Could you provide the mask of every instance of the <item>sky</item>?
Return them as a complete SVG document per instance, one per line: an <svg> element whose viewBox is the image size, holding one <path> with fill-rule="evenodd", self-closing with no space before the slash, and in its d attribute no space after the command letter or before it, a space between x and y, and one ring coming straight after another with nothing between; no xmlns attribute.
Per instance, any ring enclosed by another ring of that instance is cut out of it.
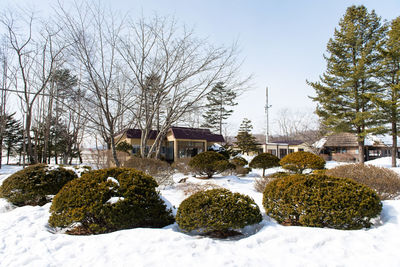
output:
<svg viewBox="0 0 400 267"><path fill-rule="evenodd" d="M262 133L266 128L264 108L265 104L265 87L269 87L270 121L271 134L278 131L276 122L283 110L287 109L293 114L311 114L315 109L315 104L309 97L314 95L313 89L306 84L306 80L315 81L325 70L326 65L323 58L328 40L332 37L335 28L348 7L352 5L364 5L370 10L374 9L383 20L391 20L400 15L400 0L376 0L372 1L338 0L284 0L280 1L274 0L256 1L246 0L204 0L200 1L182 0L117 0L107 1L103 0L117 10L123 12L129 12L135 16L148 16L156 14L163 16L174 16L179 22L193 27L197 35L201 37L207 37L212 44L230 46L233 42L238 41L240 49L240 56L243 60L242 71L243 76L252 75L251 88L238 99L238 104L228 122L228 130L236 132L243 118L248 118L252 121L254 128L253 133ZM48 12L50 4L56 1L44 0L0 0L0 9L12 3L23 6L28 5L33 5L44 13Z"/></svg>

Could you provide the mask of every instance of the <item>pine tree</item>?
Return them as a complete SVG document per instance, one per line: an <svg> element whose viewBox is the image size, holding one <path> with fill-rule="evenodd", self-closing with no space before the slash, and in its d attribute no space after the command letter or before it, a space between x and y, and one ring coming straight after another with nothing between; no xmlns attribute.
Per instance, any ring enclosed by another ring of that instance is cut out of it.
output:
<svg viewBox="0 0 400 267"><path fill-rule="evenodd" d="M347 10L334 33L334 37L329 40L327 47L328 55L324 56L327 63L327 69L318 82L306 82L316 90L316 97L311 98L318 103L316 112L326 126L335 131L343 131L355 133L358 138L359 162L364 163L364 144L365 136L369 133L377 133L383 129L377 123L375 104L371 101L379 92L380 87L374 76L378 70L381 59L379 49L385 40L385 27L381 25L381 19L373 11L369 13L364 6L351 6Z"/></svg>
<svg viewBox="0 0 400 267"><path fill-rule="evenodd" d="M399 96L400 88L400 17L398 17L392 21L390 29L387 35L387 39L384 47L381 51L383 58L382 67L378 74L380 80L384 89L385 89L380 96L375 98L375 102L379 105L382 123L388 124L392 125L388 131L392 136L393 143L392 150L392 167L396 167L397 149L397 145L398 125L400 121L400 94Z"/></svg>
<svg viewBox="0 0 400 267"><path fill-rule="evenodd" d="M15 113L11 114L6 116L6 125L3 137L3 145L5 149L7 152L7 164L9 164L9 160L10 156L11 155L16 152L18 152L18 148L22 146L23 136L23 130L22 123L14 118Z"/></svg>
<svg viewBox="0 0 400 267"><path fill-rule="evenodd" d="M253 128L249 119L245 118L242 122L239 129L238 133L236 137L236 143L235 141L236 146L240 149L242 153L246 153L247 154L252 151L256 151L257 149L257 145L256 138L250 133Z"/></svg>
<svg viewBox="0 0 400 267"><path fill-rule="evenodd" d="M233 110L228 108L238 104L234 101L237 96L236 92L226 87L223 82L218 82L213 88L210 93L207 97L208 102L207 106L207 110L203 116L205 122L201 127L207 127L220 134L222 134L222 129L224 122L233 112Z"/></svg>

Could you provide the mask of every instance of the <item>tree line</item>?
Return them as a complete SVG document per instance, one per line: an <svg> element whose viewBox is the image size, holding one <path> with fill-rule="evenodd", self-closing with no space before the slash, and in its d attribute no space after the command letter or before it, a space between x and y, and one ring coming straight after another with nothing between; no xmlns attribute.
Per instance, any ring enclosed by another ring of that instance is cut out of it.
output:
<svg viewBox="0 0 400 267"><path fill-rule="evenodd" d="M392 166L396 166L398 129L400 120L399 112L400 104L400 16L389 22L383 22L373 9L370 13L365 6L351 6L346 11L345 15L341 18L332 38L329 40L324 58L327 64L325 72L320 76L319 81L313 82L307 81L315 90L317 96L311 97L317 104L316 112L324 126L334 131L356 133L358 140L358 148L359 162L363 163L365 155L365 137L369 134L378 134L389 133L392 137Z"/></svg>
<svg viewBox="0 0 400 267"><path fill-rule="evenodd" d="M137 128L141 130L140 156L145 157L159 157L163 140L170 126L186 120L187 115L206 108L207 96L219 89L226 89L234 95L245 88L249 77L243 77L240 72L240 62L236 44L229 46L217 46L197 36L193 30L177 22L174 18L156 16L135 18L129 14L123 14L93 1L83 1L69 5L59 2L47 18L31 11L17 8L5 10L0 14L0 80L0 140L4 138L10 116L16 119L10 106L19 111L21 124L18 130L21 140L20 151L23 163L49 162L52 157L62 159L62 163L67 164L80 155L84 138L99 139L112 153L113 161L119 166L116 148L118 134L129 128ZM150 130L158 130L154 144L148 145ZM232 112L222 109L221 100L218 108L223 117ZM219 123L220 128L223 123L224 117Z"/></svg>

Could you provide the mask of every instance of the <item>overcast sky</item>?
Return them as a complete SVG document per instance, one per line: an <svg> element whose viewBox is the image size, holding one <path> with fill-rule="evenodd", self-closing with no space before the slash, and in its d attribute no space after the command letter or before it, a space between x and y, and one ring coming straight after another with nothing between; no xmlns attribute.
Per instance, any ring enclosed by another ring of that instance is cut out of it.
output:
<svg viewBox="0 0 400 267"><path fill-rule="evenodd" d="M333 32L348 6L364 4L370 10L374 9L383 20L391 20L400 15L400 0L353 1L349 0L298 0L284 1L270 0L266 1L236 0L198 0L194 1L186 0L114 0L105 2L112 3L115 9L123 12L128 11L135 15L151 15L155 12L159 15L173 15L181 22L194 27L196 33L202 37L208 37L210 41L218 45L224 44L229 45L238 39L244 61L242 71L244 75L253 74L253 88L238 99L239 105L235 107L235 111L229 121L231 131L236 132L241 120L246 117L252 120L254 128L254 133L261 133L265 127L264 111L265 101L265 86L270 87L270 103L272 107L270 111L272 133L277 131L274 122L282 109L288 108L296 113L307 112L313 112L315 105L308 97L314 94L313 89L306 85L306 79L314 82L325 69L325 63L323 57L328 40L333 36ZM42 0L0 0L0 8L17 3L24 6L34 4L37 9L47 13L49 4L56 1Z"/></svg>

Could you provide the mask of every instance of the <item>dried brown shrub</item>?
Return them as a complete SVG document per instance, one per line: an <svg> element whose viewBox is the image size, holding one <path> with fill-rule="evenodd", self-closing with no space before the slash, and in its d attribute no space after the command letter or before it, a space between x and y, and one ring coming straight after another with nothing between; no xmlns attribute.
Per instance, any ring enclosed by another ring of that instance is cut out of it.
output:
<svg viewBox="0 0 400 267"><path fill-rule="evenodd" d="M186 183L182 183L177 185L176 188L183 191L184 195L186 196L191 195L200 191L205 191L205 190L222 188L222 187L216 184L211 182L201 183L194 183L188 182Z"/></svg>
<svg viewBox="0 0 400 267"><path fill-rule="evenodd" d="M177 172L182 173L185 175L187 175L191 173L192 171L191 167L189 165L189 161L192 159L190 158L179 158L174 161L174 163L172 163L171 167L177 171Z"/></svg>
<svg viewBox="0 0 400 267"><path fill-rule="evenodd" d="M333 154L332 156L332 160L339 162L356 162L357 158L353 155L349 153L339 153L337 154Z"/></svg>
<svg viewBox="0 0 400 267"><path fill-rule="evenodd" d="M131 168L142 171L151 176L156 180L159 185L164 185L173 184L173 180L172 177L174 173L173 169L168 162L157 159L150 158L131 157L127 160L122 162L122 167Z"/></svg>
<svg viewBox="0 0 400 267"><path fill-rule="evenodd" d="M382 201L383 200L394 199L400 196L400 176L395 172L391 170L386 168L378 167L372 165L360 164L348 164L346 165L342 165L326 171L327 175L339 177L350 178L358 182L368 186L375 190L378 194Z"/></svg>
<svg viewBox="0 0 400 267"><path fill-rule="evenodd" d="M284 172L277 172L268 175L264 177L258 178L260 179L255 179L254 183L254 187L257 192L264 192L264 190L267 184L272 181L277 179L285 177L290 175L290 173Z"/></svg>

